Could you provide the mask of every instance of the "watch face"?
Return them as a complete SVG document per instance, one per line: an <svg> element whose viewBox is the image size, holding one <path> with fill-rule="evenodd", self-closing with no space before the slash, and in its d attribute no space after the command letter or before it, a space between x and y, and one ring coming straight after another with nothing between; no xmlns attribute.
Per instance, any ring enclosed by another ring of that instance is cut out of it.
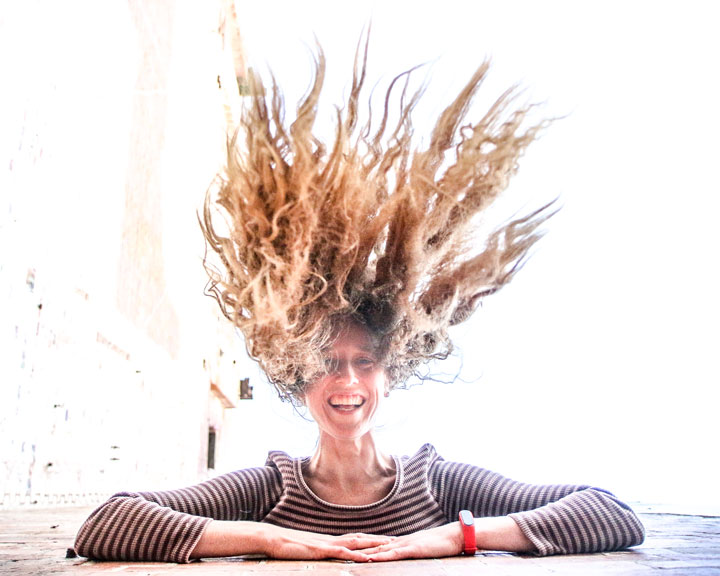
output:
<svg viewBox="0 0 720 576"><path fill-rule="evenodd" d="M473 525L474 523L474 518L471 512L467 510L462 510L459 515L460 521L465 525Z"/></svg>

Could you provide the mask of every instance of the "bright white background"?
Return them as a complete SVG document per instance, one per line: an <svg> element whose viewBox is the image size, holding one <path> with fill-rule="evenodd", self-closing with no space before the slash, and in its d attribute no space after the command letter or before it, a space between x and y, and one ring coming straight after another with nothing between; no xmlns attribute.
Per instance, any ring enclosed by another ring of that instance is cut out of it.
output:
<svg viewBox="0 0 720 576"><path fill-rule="evenodd" d="M668 505L678 511L720 511L718 449L718 328L720 324L717 217L720 191L720 131L717 16L714 2L447 1L442 2L237 2L249 61L263 72L269 64L293 102L308 86L313 33L328 56L328 104L340 104L348 82L356 40L372 15L370 86L420 62L428 62L429 83L423 113L415 120L419 131L427 133L427 120L443 107L485 57L492 57L493 67L483 98L490 99L515 81L525 87L528 100L546 102L543 114L563 117L528 152L507 194L512 209L527 210L559 195L563 208L522 273L455 334L460 356L441 369L453 375L462 363L460 378L453 384L429 384L394 393L379 420L381 437L392 452L413 453L422 442L432 441L446 458L471 461L522 480L592 483L612 490L626 500ZM276 400L254 377L256 401L238 408L238 418L247 431L262 429L238 458L238 465L258 465L270 447L302 455L313 448L314 428Z"/></svg>

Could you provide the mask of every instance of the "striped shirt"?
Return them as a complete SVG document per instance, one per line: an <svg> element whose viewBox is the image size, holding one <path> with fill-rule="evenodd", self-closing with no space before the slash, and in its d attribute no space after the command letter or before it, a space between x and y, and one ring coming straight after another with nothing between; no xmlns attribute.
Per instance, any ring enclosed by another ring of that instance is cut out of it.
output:
<svg viewBox="0 0 720 576"><path fill-rule="evenodd" d="M582 485L534 485L517 482L476 466L442 460L432 445L426 444L413 456L394 457L397 471L394 486L386 496L375 503L359 506L338 505L324 501L312 492L303 478L302 467L307 458L293 458L283 452L271 452L264 467L235 471L188 488L160 492L118 493L92 513L78 532L75 545L78 554L96 559L186 562L211 519L267 522L278 526L335 535L356 532L399 536L457 521L459 510L468 509L477 517L510 515L534 545L538 555L609 551L640 544L644 538L643 526L629 507L606 491Z"/></svg>

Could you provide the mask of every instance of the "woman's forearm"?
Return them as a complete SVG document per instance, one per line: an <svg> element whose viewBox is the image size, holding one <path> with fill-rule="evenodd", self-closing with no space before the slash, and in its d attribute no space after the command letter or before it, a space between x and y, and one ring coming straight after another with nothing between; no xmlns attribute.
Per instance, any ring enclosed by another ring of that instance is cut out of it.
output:
<svg viewBox="0 0 720 576"><path fill-rule="evenodd" d="M334 536L280 527L265 523L237 521L212 521L207 526L190 555L191 558L261 554L272 558L293 559L324 559L328 558L364 562L370 558L362 550L390 542L392 537L361 534L351 534Z"/></svg>
<svg viewBox="0 0 720 576"><path fill-rule="evenodd" d="M234 556L249 554L264 554L266 550L266 545L270 537L269 531L273 529L271 525L254 522L236 521L211 521L207 526L190 555L191 558Z"/></svg>
<svg viewBox="0 0 720 576"><path fill-rule="evenodd" d="M507 516L489 517L475 518L476 543L478 548L482 550L495 550L513 552L528 552L535 551L536 547L532 543L522 531L516 522L511 518Z"/></svg>

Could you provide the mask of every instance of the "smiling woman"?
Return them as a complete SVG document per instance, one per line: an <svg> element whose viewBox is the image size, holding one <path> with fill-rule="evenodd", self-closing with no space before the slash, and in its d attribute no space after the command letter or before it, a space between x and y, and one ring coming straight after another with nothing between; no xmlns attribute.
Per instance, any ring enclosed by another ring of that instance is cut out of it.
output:
<svg viewBox="0 0 720 576"><path fill-rule="evenodd" d="M350 505L368 505L383 499L393 487L397 475L395 462L376 447L371 433L375 415L383 397L389 394L389 383L383 366L377 359L369 334L361 325L351 323L343 328L328 354L329 372L310 385L302 398L318 426L320 450L303 463L302 470L305 481L314 494L327 502Z"/></svg>
<svg viewBox="0 0 720 576"><path fill-rule="evenodd" d="M361 562L471 554L480 549L549 554L618 550L641 543L645 533L635 514L611 493L585 485L531 485L514 481L474 465L444 461L428 443L411 456L387 455L375 441L373 420L385 397L426 361L445 357L451 349L448 328L469 318L481 300L509 282L538 236L537 227L550 216L546 207L501 226L481 244L471 242L476 219L505 188L522 152L544 124L525 126L529 108L510 109L511 93L505 93L478 122L466 123L465 115L489 67L483 64L438 119L426 149L413 149L412 112L423 90L411 92L407 72L391 82L380 118L359 127L359 99L366 75L367 44L359 50L349 99L338 115L335 141L327 146L312 132L324 76L324 57L319 53L314 81L293 122L287 127L282 95L277 85L267 92L257 77L251 83L251 104L244 122L245 151L231 150L217 200L208 196L202 225L208 245L222 261L222 271L208 265L210 288L226 317L242 331L250 354L257 360L282 397L307 407L317 423L319 439L314 454L303 459L272 451L264 466L229 473L193 487L165 492L118 493L93 513L77 533L77 552L93 558L184 562L207 556L262 554L275 558L334 558ZM391 124L391 101L400 90L397 120Z"/></svg>
<svg viewBox="0 0 720 576"><path fill-rule="evenodd" d="M326 435L332 438L354 439L365 435L370 429L381 396L388 391L389 384L383 367L377 359L367 333L360 326L351 324L343 329L335 343L329 351L326 366L327 373L309 385L302 398L319 427L321 436Z"/></svg>

